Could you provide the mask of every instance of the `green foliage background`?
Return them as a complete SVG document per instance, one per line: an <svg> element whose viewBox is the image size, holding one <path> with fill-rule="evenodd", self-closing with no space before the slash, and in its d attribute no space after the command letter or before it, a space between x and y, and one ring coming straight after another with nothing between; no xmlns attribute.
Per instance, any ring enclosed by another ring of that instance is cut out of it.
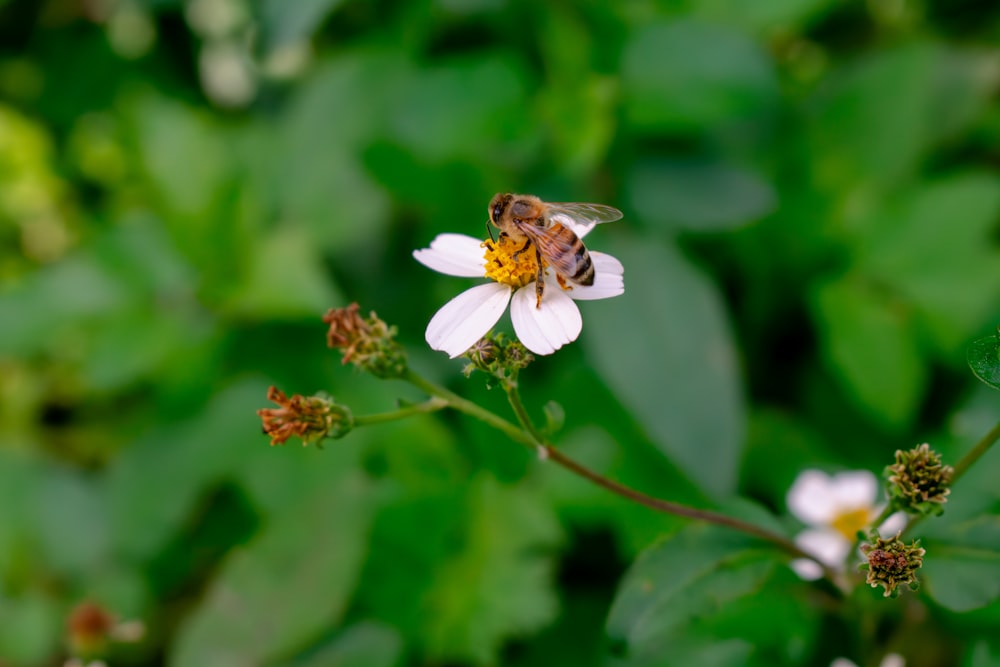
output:
<svg viewBox="0 0 1000 667"><path fill-rule="evenodd" d="M486 203L495 191L531 192L550 200L603 202L623 209L625 221L597 229L587 243L623 259L627 291L620 299L585 303L581 340L521 374L529 405L559 400L567 417L556 444L601 472L655 495L701 506L720 506L794 530L783 495L803 468L882 470L895 451L927 440L952 463L998 418L1000 401L964 367L967 342L991 333L1000 318L1000 8L967 0L649 0L531 3L518 0L5 0L0 12L0 665L62 664L67 613L84 598L147 624L143 643L114 649L110 664L231 665L825 665L838 655L867 660L855 617L882 619L865 631L918 665L1000 665L998 461L994 451L957 486L945 517L927 528L926 592L886 603L863 590L845 615L820 614L807 585L737 535L693 527L605 494L464 417L444 414L360 430L324 449L270 448L255 415L271 383L290 393L329 392L361 414L421 398L411 387L355 374L324 346L323 311L355 301L398 326L414 367L498 412L506 402L423 344L423 327L438 307L470 283L421 268L409 254L441 232L484 233ZM673 536L642 559L609 609L626 569L640 551L664 536ZM649 571L662 599L636 598Z"/></svg>

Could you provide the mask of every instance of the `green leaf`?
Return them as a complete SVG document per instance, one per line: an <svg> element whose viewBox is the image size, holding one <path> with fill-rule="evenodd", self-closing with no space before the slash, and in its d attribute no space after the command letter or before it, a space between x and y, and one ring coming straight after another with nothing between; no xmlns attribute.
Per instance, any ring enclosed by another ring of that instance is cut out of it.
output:
<svg viewBox="0 0 1000 667"><path fill-rule="evenodd" d="M444 563L433 581L425 602L435 612L427 619L426 642L428 653L439 662L468 660L476 664L494 664L504 640L534 632L552 621L557 612L558 602L553 590L553 551L561 536L559 527L550 511L540 503L539 499L519 488L505 488L490 477L480 476L471 487L468 502L463 548Z"/></svg>
<svg viewBox="0 0 1000 667"><path fill-rule="evenodd" d="M740 373L723 301L715 286L672 245L630 237L603 248L620 259L626 268L626 291L622 297L584 305L586 325L582 335L590 359L622 404L654 440L655 444L705 490L723 497L734 488L746 420Z"/></svg>
<svg viewBox="0 0 1000 667"><path fill-rule="evenodd" d="M321 263L321 259L314 245L301 227L288 225L277 228L256 242L248 259L248 274L227 300L226 307L236 314L263 320L284 318L293 319L317 316L333 305L346 301L332 284Z"/></svg>
<svg viewBox="0 0 1000 667"><path fill-rule="evenodd" d="M887 284L912 304L942 350L949 355L995 315L1000 292L1000 248L993 240L995 222L1000 212L1000 180L991 172L967 172L950 175L905 191L896 202L877 211L863 222L858 234L858 262L876 282Z"/></svg>
<svg viewBox="0 0 1000 667"><path fill-rule="evenodd" d="M437 663L497 664L500 649L506 641L535 632L555 618L558 603L553 588L553 552L562 538L558 523L543 499L525 485L510 488L484 473L473 478L464 488L456 485L437 492L405 497L379 514L372 542L393 545L392 549L372 552L360 587L363 606L373 610L374 616L401 628L408 640L422 646L429 661Z"/></svg>
<svg viewBox="0 0 1000 667"><path fill-rule="evenodd" d="M745 34L725 27L693 20L678 20L667 23L653 23L637 28L630 36L622 56L622 82L626 114L629 121L640 130L687 132L709 129L721 124L742 121L770 111L777 103L778 86L773 64L765 51Z"/></svg>
<svg viewBox="0 0 1000 667"><path fill-rule="evenodd" d="M404 646L399 633L389 626L377 623L364 621L347 627L334 639L319 648L309 652L305 658L292 662L290 667L391 667L400 664Z"/></svg>
<svg viewBox="0 0 1000 667"><path fill-rule="evenodd" d="M266 385L255 381L245 381L220 390L199 413L177 423L163 423L122 452L110 467L107 478L113 541L118 550L132 558L144 560L153 558L178 531L200 497L208 488L236 470L246 457L247 447L268 446L253 411L265 403Z"/></svg>
<svg viewBox="0 0 1000 667"><path fill-rule="evenodd" d="M876 50L832 73L810 104L807 151L814 157L817 181L834 190L849 187L872 188L896 183L913 174L926 150L941 140L954 135L970 123L989 100L998 75L979 54L950 52L938 44L911 41L891 48Z"/></svg>
<svg viewBox="0 0 1000 667"><path fill-rule="evenodd" d="M632 566L617 591L606 627L615 659L610 664L623 667L663 665L664 651L668 646L672 664L724 665L777 664L788 661L815 631L816 616L795 596L788 595L789 589L797 586L789 569L779 566L776 553L748 537L734 531L714 526L695 524L647 549Z"/></svg>
<svg viewBox="0 0 1000 667"><path fill-rule="evenodd" d="M181 628L169 657L171 665L211 664L223 667L274 662L295 652L327 628L336 624L346 609L365 554L374 497L371 484L360 474L354 473L304 491L296 503L286 508L287 516L274 516L265 530L244 548L231 552L198 608L188 617Z"/></svg>
<svg viewBox="0 0 1000 667"><path fill-rule="evenodd" d="M318 28L323 21L341 4L343 0L300 0L290 3L280 0L261 0L259 25L261 30L263 48L268 51L308 39Z"/></svg>
<svg viewBox="0 0 1000 667"><path fill-rule="evenodd" d="M659 160L640 163L629 177L631 204L644 222L670 228L712 231L740 226L769 213L776 204L775 194L771 186L749 171L719 163L696 161Z"/></svg>
<svg viewBox="0 0 1000 667"><path fill-rule="evenodd" d="M955 612L965 612L986 606L1000 599L1000 580L996 576L1000 563L1000 516L984 516L935 530L920 541L927 552L919 575L923 581L923 588L936 602Z"/></svg>
<svg viewBox="0 0 1000 667"><path fill-rule="evenodd" d="M894 303L870 286L846 277L837 281L828 283L817 290L813 305L820 332L826 362L832 372L843 384L858 406L883 425L895 428L902 427L912 419L925 387L926 371L913 326L906 309Z"/></svg>
<svg viewBox="0 0 1000 667"><path fill-rule="evenodd" d="M696 16L767 34L774 30L794 31L797 26L808 23L810 19L822 14L835 4L836 0L769 0L765 2L746 2L742 0L689 0L690 9Z"/></svg>
<svg viewBox="0 0 1000 667"><path fill-rule="evenodd" d="M970 344L967 351L967 361L974 374L986 384L996 389L1000 389L1000 328L998 334L978 339Z"/></svg>

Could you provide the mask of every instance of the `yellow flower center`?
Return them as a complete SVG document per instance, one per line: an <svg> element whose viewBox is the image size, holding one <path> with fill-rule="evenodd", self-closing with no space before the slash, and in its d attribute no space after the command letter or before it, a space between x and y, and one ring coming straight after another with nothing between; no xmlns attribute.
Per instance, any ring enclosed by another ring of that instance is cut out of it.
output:
<svg viewBox="0 0 1000 667"><path fill-rule="evenodd" d="M505 234L501 234L497 241L485 240L481 245L485 250L484 257L486 261L485 276L499 283L508 285L516 289L524 286L537 279L538 265L535 251L527 241L515 241Z"/></svg>
<svg viewBox="0 0 1000 667"><path fill-rule="evenodd" d="M852 541L856 539L857 532L863 530L868 527L872 519L871 508L863 507L851 510L848 510L837 515L830 521L830 526L842 535L847 539Z"/></svg>

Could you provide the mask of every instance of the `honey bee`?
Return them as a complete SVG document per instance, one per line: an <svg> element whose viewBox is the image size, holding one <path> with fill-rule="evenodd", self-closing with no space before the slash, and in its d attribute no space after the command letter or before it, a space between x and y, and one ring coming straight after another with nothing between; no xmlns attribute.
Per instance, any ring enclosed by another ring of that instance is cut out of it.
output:
<svg viewBox="0 0 1000 667"><path fill-rule="evenodd" d="M512 254L515 261L520 254L534 248L538 265L538 274L536 280L536 308L540 308L544 291L543 260L552 267L561 286L569 290L566 281L583 286L593 285L595 272L590 255L577 232L584 233L597 224L619 220L624 216L619 210L609 206L591 203L547 203L532 195L497 193L489 203L490 222L515 242L524 241L524 245Z"/></svg>

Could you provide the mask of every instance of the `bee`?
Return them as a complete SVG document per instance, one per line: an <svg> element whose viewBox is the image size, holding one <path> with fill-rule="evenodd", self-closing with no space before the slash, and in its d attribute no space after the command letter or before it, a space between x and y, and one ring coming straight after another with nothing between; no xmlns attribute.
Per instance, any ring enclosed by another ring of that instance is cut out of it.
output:
<svg viewBox="0 0 1000 667"><path fill-rule="evenodd" d="M497 193L489 204L489 221L503 233L516 242L524 241L524 245L512 254L515 261L519 255L533 247L538 265L538 274L536 280L536 308L540 308L544 289L544 261L553 268L558 281L563 288L569 289L568 282L583 286L593 285L595 273L591 257L577 232L584 233L597 224L619 220L624 216L620 211L610 206L591 203L548 203L532 195Z"/></svg>

